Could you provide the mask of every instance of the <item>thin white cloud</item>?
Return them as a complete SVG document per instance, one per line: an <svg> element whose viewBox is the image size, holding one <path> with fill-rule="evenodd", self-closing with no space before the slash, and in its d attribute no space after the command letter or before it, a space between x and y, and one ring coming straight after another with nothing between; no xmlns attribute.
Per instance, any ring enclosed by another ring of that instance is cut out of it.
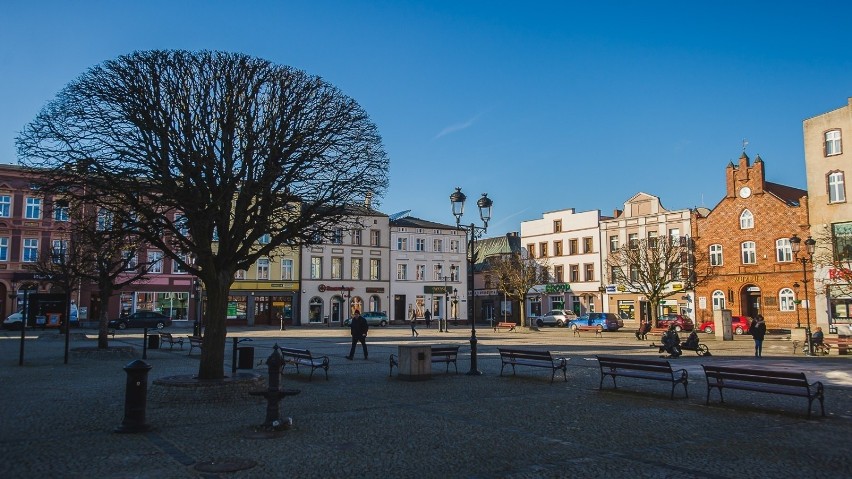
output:
<svg viewBox="0 0 852 479"><path fill-rule="evenodd" d="M457 132L468 128L474 124L478 119L480 115L477 115L472 118L462 123L459 123L448 126L441 130L434 138L437 139L449 134Z"/></svg>

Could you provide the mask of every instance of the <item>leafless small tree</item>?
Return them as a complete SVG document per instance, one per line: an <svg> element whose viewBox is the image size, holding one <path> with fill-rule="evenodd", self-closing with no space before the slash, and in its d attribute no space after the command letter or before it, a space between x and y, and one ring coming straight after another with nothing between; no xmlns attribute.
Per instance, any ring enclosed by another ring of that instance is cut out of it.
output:
<svg viewBox="0 0 852 479"><path fill-rule="evenodd" d="M715 274L707 255L695 255L694 243L690 237L665 237L633 240L609 253L606 262L610 282L627 292L644 295L651 305L652 324L656 324L657 316L656 306L662 299L682 293L706 282Z"/></svg>
<svg viewBox="0 0 852 479"><path fill-rule="evenodd" d="M822 228L812 227L813 238L816 242L813 260L814 267L826 269L826 275L822 277L813 276L817 284L815 292L829 294L833 297L840 297L852 295L852 223L827 226Z"/></svg>
<svg viewBox="0 0 852 479"><path fill-rule="evenodd" d="M548 273L548 268L545 259L537 260L527 254L526 250L516 253L508 253L492 256L487 259L488 268L490 273L496 280L498 290L505 294L508 299L518 302L520 318L522 325L526 314L525 309L525 303L528 292L536 285L550 283L551 279Z"/></svg>
<svg viewBox="0 0 852 479"><path fill-rule="evenodd" d="M223 378L228 294L236 271L246 269L281 246L298 247L331 237L335 228L358 228L358 219L351 220L345 207L360 202L369 194L380 197L387 185L388 160L376 128L366 113L355 101L321 79L294 69L243 55L219 52L149 51L122 56L94 67L64 88L21 133L16 142L21 163L47 173L45 188L65 191L80 202L110 211L125 229L203 281L207 295L206 327L198 377L204 379Z"/></svg>

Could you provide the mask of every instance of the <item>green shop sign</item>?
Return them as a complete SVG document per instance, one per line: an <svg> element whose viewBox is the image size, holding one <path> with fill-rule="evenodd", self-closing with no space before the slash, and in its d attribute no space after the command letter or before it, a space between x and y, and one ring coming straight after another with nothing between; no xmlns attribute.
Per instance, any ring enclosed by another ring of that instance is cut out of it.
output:
<svg viewBox="0 0 852 479"><path fill-rule="evenodd" d="M545 284L545 293L563 293L570 292L571 288L569 283L557 283L553 284Z"/></svg>

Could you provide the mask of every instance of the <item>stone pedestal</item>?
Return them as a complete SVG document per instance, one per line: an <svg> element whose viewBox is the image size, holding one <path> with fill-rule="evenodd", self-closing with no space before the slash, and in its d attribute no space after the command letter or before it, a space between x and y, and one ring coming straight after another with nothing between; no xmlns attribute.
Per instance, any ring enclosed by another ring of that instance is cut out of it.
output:
<svg viewBox="0 0 852 479"><path fill-rule="evenodd" d="M426 380L431 377L431 346L427 345L399 345L398 349L399 365L399 379L407 380L411 381Z"/></svg>

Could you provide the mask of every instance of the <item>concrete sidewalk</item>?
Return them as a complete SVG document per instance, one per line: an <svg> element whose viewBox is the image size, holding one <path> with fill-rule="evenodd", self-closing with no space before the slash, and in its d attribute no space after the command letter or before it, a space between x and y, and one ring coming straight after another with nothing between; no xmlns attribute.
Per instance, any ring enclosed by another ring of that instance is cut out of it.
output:
<svg viewBox="0 0 852 479"><path fill-rule="evenodd" d="M628 332L575 338L565 329L513 333L478 329L480 377L467 376L470 331L461 327L444 334L420 327L421 337L412 341L409 327L370 328L370 361L342 359L349 349L348 329L289 328L285 331L234 328L229 334L253 339L239 344L255 348L255 364L269 355L273 344L307 348L315 354L331 356L330 380L289 369L282 379L282 387L300 389L302 394L283 400L282 415L294 418L295 428L274 439L259 439L252 427L264 422L265 400L255 398L217 403L148 403L147 420L154 430L143 434L114 434L124 412L126 358L96 359L73 356L69 365L62 364L64 344L53 331L40 340L27 333L25 366L18 366L18 332L0 334L0 424L0 477L68 477L143 478L394 477L479 478L502 477L798 477L816 468L826 477L849 477L852 471L848 451L852 419L852 374L848 356L816 358L793 356L790 341L768 340L762 360L753 359L750 336L720 344L703 337L714 356L702 359L689 352L673 363L690 371L690 398L669 399L669 386L652 381L619 381L619 389L598 390L600 374L593 354L658 355ZM709 362L804 370L810 379L826 382L826 416L806 420L806 399L735 391L726 392L726 404L719 404L716 395L708 407L700 364ZM430 381L406 382L388 377L388 355L408 343L462 344L458 375L437 372ZM550 382L550 372L534 368L518 368L518 375L501 377L496 348L502 345L541 347L569 357L568 382ZM198 352L189 357L187 348L150 350L146 362L153 367L148 379L197 372ZM136 332L118 334L111 344L133 346L141 358L142 336ZM195 468L214 465L247 467L237 472L216 474ZM72 341L72 348L95 345L94 339ZM230 372L230 341L226 353L226 370ZM265 375L264 365L254 370Z"/></svg>

